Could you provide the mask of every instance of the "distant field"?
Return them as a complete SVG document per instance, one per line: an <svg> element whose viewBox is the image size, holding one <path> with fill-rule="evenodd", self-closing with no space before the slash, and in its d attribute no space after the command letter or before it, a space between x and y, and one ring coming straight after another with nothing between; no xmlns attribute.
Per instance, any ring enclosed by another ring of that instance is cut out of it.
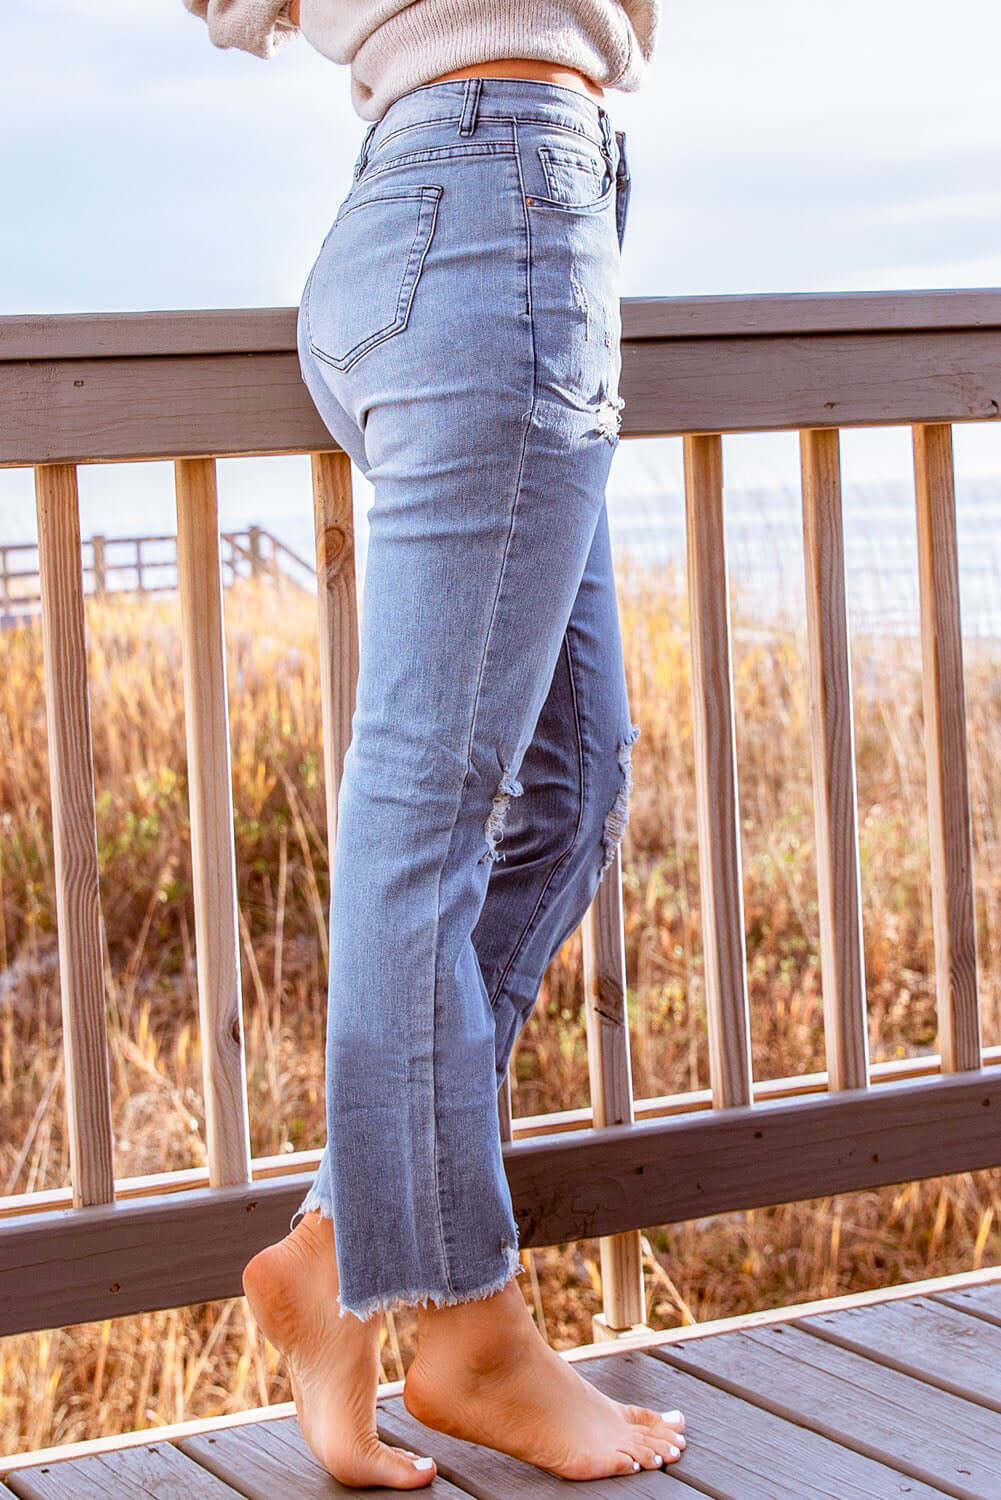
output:
<svg viewBox="0 0 1001 1500"><path fill-rule="evenodd" d="M180 648L173 602L154 598L138 604L88 603L88 636L117 1176L131 1176L204 1162ZM315 601L305 592L239 583L225 595L244 1005L254 1156L322 1146L327 885ZM633 716L643 729L634 751L634 793L623 853L629 1015L636 1097L708 1085L687 625L682 571L667 564L647 573L621 558L620 598ZM645 1257L649 1320L656 1328L1001 1262L1001 1228L996 1217L1001 1172L984 1172L649 1229ZM739 610L733 626L748 974L755 1077L775 1077L824 1067L804 637ZM68 1182L41 633L0 631L0 1194L22 1193ZM0 1341L0 1406L6 1452L291 1399L285 1370L255 1329L242 1298ZM873 1060L935 1051L932 943L919 661L912 637L859 641L853 670L866 974ZM980 974L986 1044L1001 1044L1001 647L989 640L967 654L968 717ZM587 1074L578 934L554 961L514 1057L516 1116L586 1104ZM590 1315L600 1309L596 1241L526 1253L525 1293L555 1347L590 1341ZM399 1378L414 1346L410 1315L387 1320L382 1377Z"/></svg>

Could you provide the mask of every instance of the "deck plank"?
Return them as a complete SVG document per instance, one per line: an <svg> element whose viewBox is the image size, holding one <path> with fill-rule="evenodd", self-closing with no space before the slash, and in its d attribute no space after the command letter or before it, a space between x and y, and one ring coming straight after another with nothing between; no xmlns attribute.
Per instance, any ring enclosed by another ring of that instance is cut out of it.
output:
<svg viewBox="0 0 1001 1500"><path fill-rule="evenodd" d="M805 1317L789 1325L866 1356L978 1404L1001 1412L1001 1328L925 1296Z"/></svg>
<svg viewBox="0 0 1001 1500"><path fill-rule="evenodd" d="M809 1500L936 1500L944 1491L912 1479L899 1471L737 1397L682 1370L668 1368L645 1352L632 1352L588 1363L599 1367L593 1382L614 1399L661 1409L678 1405L684 1412L689 1445L672 1471L684 1476L703 1493L734 1500L804 1500L804 1475L809 1475Z"/></svg>
<svg viewBox="0 0 1001 1500"><path fill-rule="evenodd" d="M993 1414L950 1393L797 1329L781 1324L745 1332L734 1332L649 1349L651 1357L698 1375L755 1404L795 1421L961 1500L1001 1500L1001 1428Z"/></svg>
<svg viewBox="0 0 1001 1500"><path fill-rule="evenodd" d="M143 1446L117 1449L73 1460L69 1459L13 1471L5 1480L9 1490L21 1500L146 1500L154 1495L157 1500L233 1500L245 1493L207 1472L168 1440Z"/></svg>
<svg viewBox="0 0 1001 1500"><path fill-rule="evenodd" d="M177 1444L187 1455L236 1489L249 1500L268 1500L293 1495L299 1500L333 1500L360 1494L358 1488L341 1485L316 1459L305 1442L295 1416L180 1438ZM469 1494L440 1475L420 1492L439 1500L461 1500ZM374 1500L400 1496L399 1489L372 1485L363 1491ZM418 1442L406 1444L419 1454L432 1451Z"/></svg>
<svg viewBox="0 0 1001 1500"><path fill-rule="evenodd" d="M997 1325L1001 1325L1001 1283L997 1284L957 1289L954 1291L933 1294L936 1301Z"/></svg>

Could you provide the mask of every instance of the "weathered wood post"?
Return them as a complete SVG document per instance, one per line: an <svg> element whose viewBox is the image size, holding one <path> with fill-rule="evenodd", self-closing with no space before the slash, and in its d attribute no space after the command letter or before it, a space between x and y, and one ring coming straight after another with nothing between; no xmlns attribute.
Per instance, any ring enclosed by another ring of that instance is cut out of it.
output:
<svg viewBox="0 0 1001 1500"><path fill-rule="evenodd" d="M91 536L93 591L94 595L99 598L103 598L106 593L105 537L101 535Z"/></svg>

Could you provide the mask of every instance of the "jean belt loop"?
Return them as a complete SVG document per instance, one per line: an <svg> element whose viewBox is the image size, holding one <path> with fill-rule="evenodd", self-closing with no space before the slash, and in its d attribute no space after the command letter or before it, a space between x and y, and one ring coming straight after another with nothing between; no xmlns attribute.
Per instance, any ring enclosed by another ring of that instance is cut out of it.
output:
<svg viewBox="0 0 1001 1500"><path fill-rule="evenodd" d="M598 109L603 141L603 147L609 167L610 172L614 172L613 145L613 135L610 116L603 106L599 104Z"/></svg>
<svg viewBox="0 0 1001 1500"><path fill-rule="evenodd" d="M468 136L473 134L476 127L480 96L482 88L482 76L467 78L465 87L463 105L458 132L462 136Z"/></svg>
<svg viewBox="0 0 1001 1500"><path fill-rule="evenodd" d="M369 147L378 122L371 123L365 134L354 169L354 177L356 181L362 173L367 163Z"/></svg>
<svg viewBox="0 0 1001 1500"><path fill-rule="evenodd" d="M615 135L617 150L617 176L620 181L629 178L629 168L626 144L626 136L624 130L616 130Z"/></svg>

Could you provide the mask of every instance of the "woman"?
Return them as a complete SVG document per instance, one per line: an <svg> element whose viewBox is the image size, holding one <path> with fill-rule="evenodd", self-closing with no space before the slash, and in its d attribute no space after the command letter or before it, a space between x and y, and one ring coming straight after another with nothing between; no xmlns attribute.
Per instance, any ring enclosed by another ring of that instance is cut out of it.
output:
<svg viewBox="0 0 1001 1500"><path fill-rule="evenodd" d="M369 124L349 188L314 264L301 301L298 344L303 377L331 434L373 483L356 706L341 779L331 897L326 1072L327 1150L288 1235L248 1263L243 1284L261 1331L287 1356L299 1420L312 1451L341 1483L411 1489L434 1479L434 1461L379 1442L374 1422L381 1312L404 1304L418 1307L419 1348L405 1378L404 1403L423 1423L578 1480L673 1463L684 1444L682 1414L623 1405L598 1392L540 1337L520 1290L518 1236L501 1153L496 1095L549 961L582 920L626 825L632 742L604 493L620 423L619 261L629 188L624 133L612 131L601 83L636 89L653 50L657 0L418 0L300 0L225 0L184 0L208 21L211 41L269 57L300 30L325 57L351 64L353 105Z"/></svg>

